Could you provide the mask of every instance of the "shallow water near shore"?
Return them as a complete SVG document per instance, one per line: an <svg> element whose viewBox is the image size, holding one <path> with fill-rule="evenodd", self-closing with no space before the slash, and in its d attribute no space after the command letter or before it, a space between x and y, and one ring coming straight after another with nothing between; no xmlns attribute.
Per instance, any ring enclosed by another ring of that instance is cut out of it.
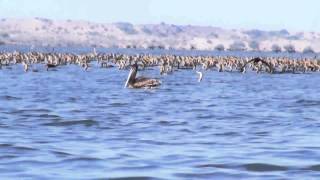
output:
<svg viewBox="0 0 320 180"><path fill-rule="evenodd" d="M319 137L320 127L320 98L319 94L320 84L320 77L318 73L304 74L263 74L249 73L245 74L224 72L205 71L203 81L198 84L196 72L191 70L180 70L171 75L160 76L158 68L141 71L140 75L159 77L163 85L156 89L125 89L124 84L129 71L115 68L101 69L94 62L88 72L74 65L60 67L53 71L45 71L43 65L37 65L38 72L24 73L21 65L3 68L0 73L0 177L7 179L27 178L34 179L88 179L111 178L144 179L262 179L281 179L285 178L314 179L320 176L320 141Z"/></svg>

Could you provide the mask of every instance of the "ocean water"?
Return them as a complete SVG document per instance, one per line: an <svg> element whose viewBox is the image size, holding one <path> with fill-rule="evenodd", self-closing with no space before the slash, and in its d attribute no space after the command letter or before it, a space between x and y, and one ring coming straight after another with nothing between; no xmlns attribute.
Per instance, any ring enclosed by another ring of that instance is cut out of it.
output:
<svg viewBox="0 0 320 180"><path fill-rule="evenodd" d="M94 62L87 72L77 66L71 65L59 67L55 70L46 71L42 64L34 67L40 71L24 73L21 64L0 69L0 179L7 179L218 179L318 179L320 175L320 77L319 73L301 74L264 74L248 73L244 74L225 72L205 71L203 81L198 84L196 71L184 70L175 71L172 75L160 76L158 67L139 72L140 75L161 78L162 84L158 89L125 89L124 84L129 70L120 70L116 68L102 69Z"/></svg>

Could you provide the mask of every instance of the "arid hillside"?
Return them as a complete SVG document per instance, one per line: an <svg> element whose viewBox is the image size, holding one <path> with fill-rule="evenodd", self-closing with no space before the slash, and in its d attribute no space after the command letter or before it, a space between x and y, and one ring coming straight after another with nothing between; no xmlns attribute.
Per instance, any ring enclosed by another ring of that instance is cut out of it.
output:
<svg viewBox="0 0 320 180"><path fill-rule="evenodd" d="M59 21L41 18L35 18L31 19L0 19L0 44L36 45L37 46L79 46L109 47L132 48L188 49L211 50L257 50L266 51L311 52L313 51L320 52L320 32L291 32L287 30L271 31L240 29L225 29L217 27L191 26L181 26L162 23L158 24L135 25L128 23L114 23L108 24L69 20L63 21Z"/></svg>

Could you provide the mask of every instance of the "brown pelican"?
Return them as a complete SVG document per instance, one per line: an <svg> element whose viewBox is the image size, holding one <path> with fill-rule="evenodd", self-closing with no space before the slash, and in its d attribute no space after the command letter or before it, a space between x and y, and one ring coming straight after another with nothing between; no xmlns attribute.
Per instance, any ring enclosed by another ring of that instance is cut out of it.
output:
<svg viewBox="0 0 320 180"><path fill-rule="evenodd" d="M125 85L126 88L150 88L155 87L161 85L161 82L159 80L155 79L148 78L144 77L138 77L136 78L137 73L138 69L138 65L137 64L133 64L131 68Z"/></svg>

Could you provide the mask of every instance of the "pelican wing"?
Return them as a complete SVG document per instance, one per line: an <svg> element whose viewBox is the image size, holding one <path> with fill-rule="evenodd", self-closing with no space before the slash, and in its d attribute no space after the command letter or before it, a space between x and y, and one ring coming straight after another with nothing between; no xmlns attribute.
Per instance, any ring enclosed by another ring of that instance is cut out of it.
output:
<svg viewBox="0 0 320 180"><path fill-rule="evenodd" d="M49 68L53 68L57 66L58 65L52 64L47 64L46 66Z"/></svg>
<svg viewBox="0 0 320 180"><path fill-rule="evenodd" d="M162 83L157 79L154 79L142 77L138 77L140 78L137 78L134 84L134 88L149 88L158 86Z"/></svg>
<svg viewBox="0 0 320 180"><path fill-rule="evenodd" d="M273 68L272 67L269 63L262 59L258 57L259 58L254 58L247 62L241 67L241 71L243 71L245 66L250 63L252 62L256 63L260 62L265 65L269 68L269 73L272 73L273 72Z"/></svg>

